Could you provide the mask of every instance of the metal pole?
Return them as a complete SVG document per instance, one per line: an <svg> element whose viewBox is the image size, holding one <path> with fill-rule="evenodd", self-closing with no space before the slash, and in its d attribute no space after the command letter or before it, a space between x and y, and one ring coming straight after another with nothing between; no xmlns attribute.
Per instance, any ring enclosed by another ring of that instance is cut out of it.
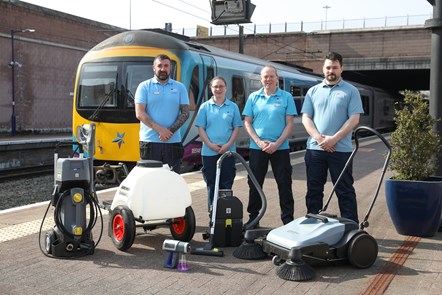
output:
<svg viewBox="0 0 442 295"><path fill-rule="evenodd" d="M428 1L433 5L433 19L430 19L425 22L425 27L430 28L432 32L432 36L431 40L432 44L431 49L430 81L430 113L433 118L442 118L442 85L440 82L442 78L442 6L442 0L436 0L432 1ZM438 155L439 164L436 175L441 176L442 174L442 155L440 152ZM435 129L438 133L442 135L442 122L438 121L436 124Z"/></svg>
<svg viewBox="0 0 442 295"><path fill-rule="evenodd" d="M327 30L327 19L328 13L327 13L329 8L331 8L330 6L326 5L323 7L325 10L325 30Z"/></svg>
<svg viewBox="0 0 442 295"><path fill-rule="evenodd" d="M15 70L14 47L14 30L11 30L11 64L10 62L11 67L12 95L12 105L11 126L11 136L15 136L16 134L16 123L15 102Z"/></svg>
<svg viewBox="0 0 442 295"><path fill-rule="evenodd" d="M241 53L241 55L244 51L244 38L243 29L244 29L242 25L239 25L239 53Z"/></svg>

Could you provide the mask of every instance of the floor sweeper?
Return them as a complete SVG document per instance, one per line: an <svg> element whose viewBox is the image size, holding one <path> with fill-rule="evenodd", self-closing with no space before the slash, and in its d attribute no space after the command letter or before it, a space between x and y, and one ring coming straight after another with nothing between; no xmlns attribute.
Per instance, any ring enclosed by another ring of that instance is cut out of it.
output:
<svg viewBox="0 0 442 295"><path fill-rule="evenodd" d="M108 209L111 217L109 221L108 233L117 249L124 251L130 248L134 241L136 234L136 228L142 228L146 231L155 229L159 226L168 226L174 239L177 240L187 242L192 239L196 228L196 222L194 212L192 208L192 198L188 187L183 177L172 171L168 165L163 165L160 161L146 160L140 160L118 187L112 202L103 202L106 209Z"/></svg>
<svg viewBox="0 0 442 295"><path fill-rule="evenodd" d="M377 260L378 248L376 240L363 229L369 226L368 219L376 199L389 162L391 150L389 143L382 135L372 128L361 126L356 129L354 133L355 148L335 184L322 211L318 214L308 214L285 225L271 230L263 229L253 229L246 232L243 244L235 250L234 256L243 259L258 259L271 255L273 263L278 266L277 273L279 277L287 280L298 281L314 279L314 271L311 266L319 263L348 260L356 268L368 268ZM379 137L386 146L388 151L379 181L369 208L363 221L359 224L352 220L342 218L326 212L328 206L342 175L350 165L359 147L359 134L367 131L373 133Z"/></svg>
<svg viewBox="0 0 442 295"><path fill-rule="evenodd" d="M52 193L51 200L46 211L40 227L39 240L40 248L45 255L51 257L77 257L92 254L101 237L103 227L101 227L100 235L97 242L93 241L92 230L99 216L101 217L101 225L103 221L100 208L97 198L94 184L93 169L93 163L95 132L95 124L91 123L83 126L77 130L77 137L79 141L80 154L80 158L59 158L57 150L54 155L54 188ZM40 241L43 224L45 220L49 209L51 205L55 207L54 212L54 220L55 226L45 233L45 251L42 250ZM87 158L83 157L85 149L87 153Z"/></svg>

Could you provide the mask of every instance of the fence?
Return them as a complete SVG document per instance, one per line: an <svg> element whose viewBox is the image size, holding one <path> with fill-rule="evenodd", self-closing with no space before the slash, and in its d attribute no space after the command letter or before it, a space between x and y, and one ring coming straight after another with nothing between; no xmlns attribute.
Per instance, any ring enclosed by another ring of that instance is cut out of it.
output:
<svg viewBox="0 0 442 295"><path fill-rule="evenodd" d="M424 25L425 21L432 18L432 14L428 15L413 15L389 17L377 18L349 19L312 22L302 22L271 24L273 23L259 25L253 24L243 24L244 34L257 34L274 33L297 32L309 32L325 30L355 29L380 28L402 26ZM237 35L239 31L238 25L226 25L224 26L211 26L208 30L208 36ZM190 37L203 36L200 32L198 28L184 28L176 30L171 30L175 33L185 35Z"/></svg>

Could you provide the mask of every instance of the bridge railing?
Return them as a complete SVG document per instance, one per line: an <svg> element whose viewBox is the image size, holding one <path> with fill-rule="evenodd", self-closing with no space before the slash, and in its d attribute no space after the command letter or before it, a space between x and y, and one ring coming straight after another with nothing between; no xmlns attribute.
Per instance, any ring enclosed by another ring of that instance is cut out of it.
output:
<svg viewBox="0 0 442 295"><path fill-rule="evenodd" d="M243 24L244 34L258 34L273 33L296 32L308 32L328 30L353 29L376 28L381 28L397 26L405 26L424 25L425 21L432 18L431 14L426 15L412 15L374 18L352 19L333 20L310 22L302 22L287 23L289 22L272 24ZM174 33L180 34L192 37L197 36L217 36L238 35L239 31L238 25L228 25L224 26L212 26L207 29L207 34L203 32L200 28L192 28L172 29Z"/></svg>

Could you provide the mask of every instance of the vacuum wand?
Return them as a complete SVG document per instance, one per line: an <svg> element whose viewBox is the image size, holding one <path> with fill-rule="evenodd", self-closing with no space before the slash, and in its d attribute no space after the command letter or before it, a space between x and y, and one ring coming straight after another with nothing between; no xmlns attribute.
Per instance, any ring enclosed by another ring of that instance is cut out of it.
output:
<svg viewBox="0 0 442 295"><path fill-rule="evenodd" d="M188 242L184 242L175 240L166 239L163 243L162 250L167 252L166 260L164 266L164 267L169 268L176 268L180 271L185 271L189 270L189 268L186 257L186 254L191 252L191 246Z"/></svg>

